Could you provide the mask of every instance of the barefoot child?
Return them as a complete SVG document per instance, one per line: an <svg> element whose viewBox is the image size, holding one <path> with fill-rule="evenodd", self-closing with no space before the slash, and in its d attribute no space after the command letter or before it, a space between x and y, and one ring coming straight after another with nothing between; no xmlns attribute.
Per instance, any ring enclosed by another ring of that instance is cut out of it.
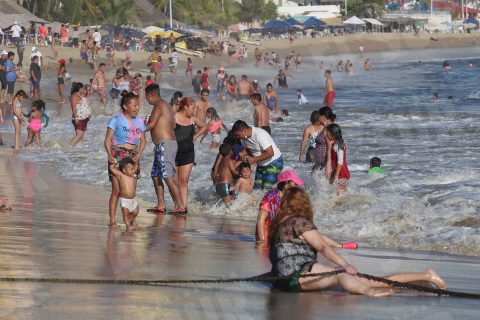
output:
<svg viewBox="0 0 480 320"><path fill-rule="evenodd" d="M329 179L331 183L337 185L338 187L337 193L341 193L345 192L350 177L350 173L347 165L346 156L346 146L343 140L340 127L336 124L331 124L326 128L327 132L327 141L329 146L327 149L327 164L325 172L327 179Z"/></svg>
<svg viewBox="0 0 480 320"><path fill-rule="evenodd" d="M238 174L233 160L232 159L232 153L233 155L232 146L229 144L223 143L219 148L219 153L223 156L218 167L218 175L216 181L216 191L218 195L222 198L227 205L232 202L232 196L234 192L233 180L233 176Z"/></svg>
<svg viewBox="0 0 480 320"><path fill-rule="evenodd" d="M14 145L15 150L19 150L20 148L21 126L24 121L23 118L24 114L21 108L23 104L21 104L24 99L28 98L26 94L23 90L19 90L15 95L12 104L12 114L11 118L14 126L15 132L15 147Z"/></svg>
<svg viewBox="0 0 480 320"><path fill-rule="evenodd" d="M114 164L110 164L110 170L114 176L118 179L119 185L119 197L123 220L126 226L127 231L135 230L138 227L135 220L139 212L138 202L135 199L137 183L137 178L135 174L136 168L136 164L131 157L126 157L119 161L119 169Z"/></svg>
<svg viewBox="0 0 480 320"><path fill-rule="evenodd" d="M206 117L210 119L209 124L208 122L209 130L207 130L211 133L212 137L212 141L210 147L210 149L214 149L218 147L220 144L221 140L220 135L222 126L228 132L228 128L223 122L218 115L216 109L215 109L211 107L209 108L208 108L206 113ZM206 136L207 135L205 135L201 138L200 143L203 141Z"/></svg>
<svg viewBox="0 0 480 320"><path fill-rule="evenodd" d="M252 170L249 164L245 162L242 162L238 168L238 173L239 171L240 175L235 184L235 189L238 193L245 194L251 194L253 190L253 187Z"/></svg>
<svg viewBox="0 0 480 320"><path fill-rule="evenodd" d="M40 135L42 127L43 129L42 122L43 114L41 110L39 104L37 100L32 103L32 109L29 115L28 134L27 139L25 143L25 148L32 143L34 138L37 144L37 145L41 146L41 137Z"/></svg>

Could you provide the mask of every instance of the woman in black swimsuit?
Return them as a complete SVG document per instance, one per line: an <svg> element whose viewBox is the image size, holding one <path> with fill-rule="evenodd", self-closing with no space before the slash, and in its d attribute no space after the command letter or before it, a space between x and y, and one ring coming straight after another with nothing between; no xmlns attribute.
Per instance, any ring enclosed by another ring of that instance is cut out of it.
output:
<svg viewBox="0 0 480 320"><path fill-rule="evenodd" d="M178 111L175 114L176 125L174 130L178 146L176 158L176 172L183 203L188 204L188 184L190 175L194 162L195 155L194 150L194 142L198 137L203 135L208 129L205 123L200 119L194 116L197 106L195 100L189 97L186 97L181 100ZM196 125L199 129L195 135L195 127Z"/></svg>

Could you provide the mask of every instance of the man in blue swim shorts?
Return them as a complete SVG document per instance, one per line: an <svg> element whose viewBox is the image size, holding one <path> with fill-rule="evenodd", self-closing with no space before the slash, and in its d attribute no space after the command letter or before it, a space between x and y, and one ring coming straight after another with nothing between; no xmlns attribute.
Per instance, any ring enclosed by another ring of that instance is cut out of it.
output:
<svg viewBox="0 0 480 320"><path fill-rule="evenodd" d="M178 147L174 132L175 121L172 107L161 98L159 86L155 84L148 86L145 90L145 96L148 103L154 106L151 114L146 126L146 131L150 131L152 140L155 145L154 152L154 161L151 174L157 197L157 206L149 209L146 211L163 214L166 213L163 180L167 185L175 206L172 213L179 214L186 214L186 205L182 200L178 184L175 178L175 159Z"/></svg>
<svg viewBox="0 0 480 320"><path fill-rule="evenodd" d="M245 160L250 164L256 163L257 167L255 177L254 189L269 189L277 183L277 176L283 171L283 160L282 155L272 138L266 131L260 128L248 126L244 121L237 120L232 129L233 132L236 137L242 140L242 144L247 151L248 155Z"/></svg>

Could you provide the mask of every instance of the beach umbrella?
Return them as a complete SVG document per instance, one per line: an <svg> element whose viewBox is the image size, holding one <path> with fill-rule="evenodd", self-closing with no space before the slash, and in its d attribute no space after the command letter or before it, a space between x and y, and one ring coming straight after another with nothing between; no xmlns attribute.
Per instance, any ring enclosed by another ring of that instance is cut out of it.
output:
<svg viewBox="0 0 480 320"><path fill-rule="evenodd" d="M164 29L154 26L150 26L146 27L140 30L143 32L147 34L149 34L153 32L162 31L164 31Z"/></svg>

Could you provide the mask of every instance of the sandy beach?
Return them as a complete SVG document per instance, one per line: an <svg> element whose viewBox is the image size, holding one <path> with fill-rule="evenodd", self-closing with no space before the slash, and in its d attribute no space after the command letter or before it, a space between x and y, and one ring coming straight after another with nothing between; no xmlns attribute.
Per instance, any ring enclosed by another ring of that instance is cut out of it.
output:
<svg viewBox="0 0 480 320"><path fill-rule="evenodd" d="M152 204L139 197L141 210L138 221L143 230L133 234L108 230L108 190L105 186L106 177L88 169L90 162L81 167L83 147L67 149L55 139L51 139L48 151L57 155L65 152L64 161L75 163L78 174L95 175L98 180L88 185L63 181L48 164L20 160L11 150L12 130L2 123L3 139L6 145L0 149L0 197L8 197L15 210L11 213L0 213L0 269L5 277L156 280L163 279L207 279L254 276L271 270L266 250L256 248L254 236L255 220L247 216L217 216L200 212L188 217L156 216L144 212ZM278 319L477 319L480 301L427 295L404 290L389 298L376 299L334 291L303 293L281 293L259 283L225 285L137 286L55 284L51 283L14 283L0 282L0 319ZM360 243L360 249L355 251L339 250L342 255L362 272L380 276L403 271L422 271L432 266L446 282L450 290L480 293L480 257L455 255L425 250L391 249L397 238L387 244L378 242ZM415 49L465 48L475 46L477 33L467 34L437 35L438 41L430 41L431 34L381 34L371 35L363 34L315 39L297 39L291 46L288 40L267 40L259 47L263 52L274 51L287 55L292 49L306 57L324 56L331 62L341 54L358 56L359 45L365 47L365 56L375 53L376 57L393 50L398 56ZM345 221L338 221L326 214L321 216L328 236L348 241L349 233L338 234L348 220L362 219L372 207L367 203L380 201L368 195L353 192L352 196L340 199L329 208L345 211ZM51 69L44 71L45 86L44 97L48 104L49 115L69 122L70 104L59 105L54 82L57 70ZM57 58L74 59L66 66L74 81L88 82L94 71L80 62L78 48L56 48L61 50ZM186 58L182 55L177 80L171 78L164 67L162 85L191 92L189 80L183 76ZM230 66L228 57L208 56L204 59L194 58L194 71L208 65L214 69L223 65L239 73L241 65ZM424 205L415 203L402 211L397 209L381 222L402 235L402 231L394 228L409 224L403 213ZM209 161L213 155L201 150L202 161L197 167L197 186L208 180ZM137 52L132 55L133 71L147 75L146 61L149 53ZM296 159L298 154L289 147L300 138L287 136L279 141L279 146L289 159ZM275 127L277 136L297 126L296 122L286 122ZM91 123L89 139L97 134L103 139L104 125ZM103 165L106 157L101 146L90 160ZM250 111L240 105L230 109L240 117L250 117ZM337 110L343 118L352 113L352 118L360 118L360 110ZM46 62L53 62L50 47L40 47ZM64 126L48 128L66 141ZM245 65L253 69L253 46L249 45L249 59ZM107 66L107 83L113 75L115 67ZM298 170L305 165L291 160L289 164ZM305 120L310 109L297 110ZM376 181L365 184L364 189L374 189ZM17 84L16 89L28 89L28 83ZM200 193L206 190L192 187L191 193ZM117 51L117 67L124 54ZM107 62L103 50L100 54L100 62ZM112 110L100 115L105 118L116 111ZM313 196L326 192L320 189L314 192ZM141 183L151 185L147 176ZM412 221L411 229L417 228L417 221ZM475 255L478 249L464 250ZM34 149L32 154L41 156L39 150ZM399 119L402 124L412 119ZM152 162L150 149L147 162ZM406 198L398 198L403 206ZM448 183L433 181L433 185ZM148 189L151 197L154 189ZM353 208L363 212L359 215ZM116 220L121 221L120 212ZM349 127L356 121L350 120ZM408 241L401 246L408 247Z"/></svg>
<svg viewBox="0 0 480 320"><path fill-rule="evenodd" d="M0 269L3 277L17 277L105 279L209 279L250 276L267 272L270 268L265 250L256 249L253 235L254 221L207 217L193 217L183 218L150 215L142 211L138 223L145 229L132 235L110 231L105 224L108 192L100 188L62 182L49 169L2 154L0 160L0 191L11 199L15 210L12 214L2 213L0 229ZM424 295L402 291L393 297L378 299L349 295L336 291L301 293L284 293L272 290L261 284L204 285L156 287L104 285L84 285L40 283L12 283L0 282L0 311L2 319L283 319L353 319L477 319L480 301ZM480 292L480 258L448 255L425 251L397 250L364 247L361 243L358 251L340 250L341 254L363 272L380 275L408 270L421 271L432 265L446 281L451 290Z"/></svg>
<svg viewBox="0 0 480 320"><path fill-rule="evenodd" d="M472 31L472 33L452 34L437 34L421 33L417 36L411 33L403 33L393 34L389 33L367 34L357 34L337 36L331 36L320 38L307 38L306 36L291 43L288 39L272 39L260 41L260 46L245 44L249 51L249 57L247 61L253 61L253 50L258 47L263 52L275 51L284 57L293 50L305 57L316 56L326 56L333 57L340 54L351 54L358 55L359 46L364 46L364 53L366 57L369 53L421 49L456 48L472 47L479 44L478 36L480 31ZM67 69L73 76L73 81L81 81L86 82L93 77L93 65L91 65L91 75L86 67L80 60L79 49L67 47L55 47L59 51L57 59L67 59ZM209 55L204 58L192 57L194 70L209 66L215 70L222 66L229 66L229 57ZM144 77L149 73L146 63L150 53L142 51L133 52L131 59L133 70L143 73ZM105 56L105 51L101 51L99 55L99 62L107 63L107 78L112 78L115 72L115 67L108 65L108 60ZM50 47L37 47L43 54L46 63L58 63L52 59L52 51ZM178 71L181 76L184 72L188 55L180 55ZM125 53L116 51L116 68L120 66L121 60L125 59ZM29 66L29 54L32 46L27 46L25 53L25 69ZM55 71L45 71L47 76L56 76ZM162 54L166 66L169 53ZM164 76L169 77L167 67L164 67ZM234 44L240 46L244 45L243 43L230 40ZM222 41L222 39L210 39L207 41ZM68 59L72 59L73 63L69 63ZM436 42L430 39L436 37ZM10 49L15 52L14 48Z"/></svg>

